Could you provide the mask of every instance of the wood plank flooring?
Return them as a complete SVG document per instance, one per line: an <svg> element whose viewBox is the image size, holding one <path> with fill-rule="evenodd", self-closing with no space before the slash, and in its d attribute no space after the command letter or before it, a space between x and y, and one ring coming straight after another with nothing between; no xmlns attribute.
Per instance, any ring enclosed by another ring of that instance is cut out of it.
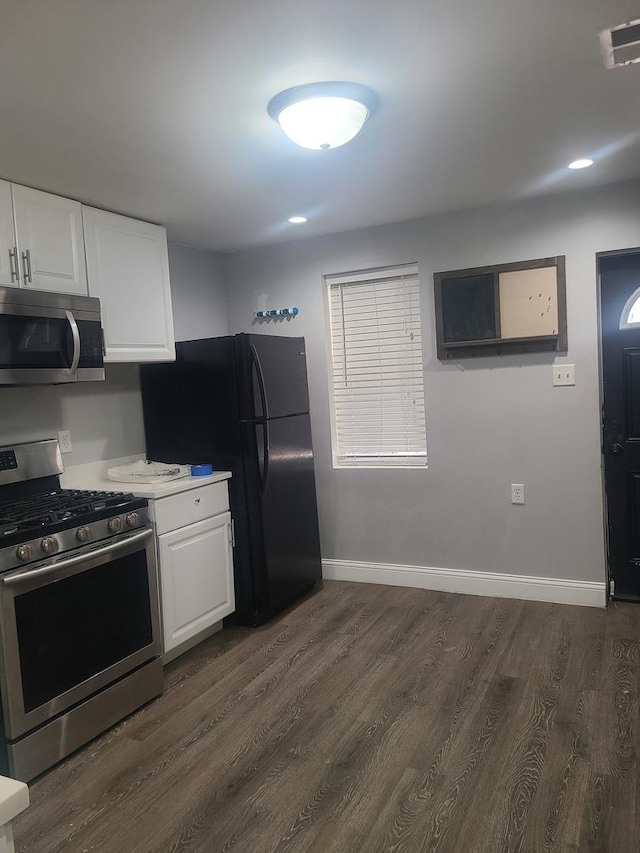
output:
<svg viewBox="0 0 640 853"><path fill-rule="evenodd" d="M166 668L166 693L31 785L32 806L14 822L15 848L23 853L297 853L555 853L636 853L640 848L640 763L637 756L640 659L640 606L616 604L602 610L327 581L322 588L263 629L226 629Z"/></svg>

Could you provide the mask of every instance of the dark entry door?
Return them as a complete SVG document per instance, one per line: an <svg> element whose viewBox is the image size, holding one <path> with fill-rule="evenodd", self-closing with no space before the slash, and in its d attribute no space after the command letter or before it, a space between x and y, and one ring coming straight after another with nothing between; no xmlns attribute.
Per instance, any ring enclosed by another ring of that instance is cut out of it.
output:
<svg viewBox="0 0 640 853"><path fill-rule="evenodd" d="M632 252L599 258L602 340L603 416L603 445L610 576L614 583L613 592L615 598L640 600L640 249Z"/></svg>

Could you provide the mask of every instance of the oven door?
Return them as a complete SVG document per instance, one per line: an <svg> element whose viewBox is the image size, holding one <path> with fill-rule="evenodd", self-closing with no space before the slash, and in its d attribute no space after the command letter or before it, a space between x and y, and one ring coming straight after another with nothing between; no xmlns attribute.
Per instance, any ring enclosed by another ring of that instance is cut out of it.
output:
<svg viewBox="0 0 640 853"><path fill-rule="evenodd" d="M152 528L131 534L124 534L106 545L85 548L47 563L6 573L0 577L0 658L5 732L11 741L98 691L161 653L161 649L155 553Z"/></svg>

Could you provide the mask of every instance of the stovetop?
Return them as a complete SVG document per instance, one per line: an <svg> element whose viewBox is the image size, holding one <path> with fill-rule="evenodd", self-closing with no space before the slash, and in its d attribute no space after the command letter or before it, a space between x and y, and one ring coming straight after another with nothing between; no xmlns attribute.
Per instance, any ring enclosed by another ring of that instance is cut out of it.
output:
<svg viewBox="0 0 640 853"><path fill-rule="evenodd" d="M74 527L108 518L121 512L134 510L146 506L148 502L129 493L118 493L94 491L57 489L52 491L14 498L0 499L0 548L40 536L53 534Z"/></svg>
<svg viewBox="0 0 640 853"><path fill-rule="evenodd" d="M128 537L143 528L150 528L151 522L147 500L128 493L60 489L59 476L64 470L59 444L54 438L0 447L0 574L15 568L59 561L72 552L91 551Z"/></svg>

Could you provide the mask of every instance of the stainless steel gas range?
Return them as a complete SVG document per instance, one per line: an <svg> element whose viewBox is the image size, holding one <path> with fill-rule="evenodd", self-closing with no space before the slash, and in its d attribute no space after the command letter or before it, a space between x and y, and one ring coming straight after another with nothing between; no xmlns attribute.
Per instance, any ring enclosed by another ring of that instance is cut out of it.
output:
<svg viewBox="0 0 640 853"><path fill-rule="evenodd" d="M27 782L163 691L156 565L153 534L146 501L129 494L60 489L58 476L64 469L56 440L49 440L0 448L0 690L3 719L0 734L0 771Z"/></svg>

